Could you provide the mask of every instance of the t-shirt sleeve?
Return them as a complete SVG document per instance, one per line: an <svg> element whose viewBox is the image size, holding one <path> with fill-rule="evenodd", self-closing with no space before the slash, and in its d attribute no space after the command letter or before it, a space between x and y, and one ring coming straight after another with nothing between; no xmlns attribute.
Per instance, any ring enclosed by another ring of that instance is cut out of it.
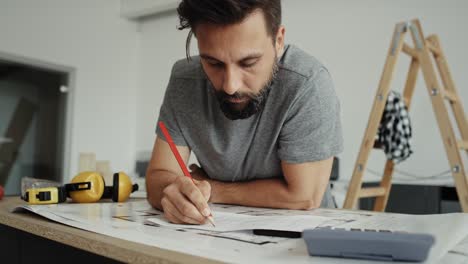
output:
<svg viewBox="0 0 468 264"><path fill-rule="evenodd" d="M340 105L330 75L326 69L322 68L319 72L305 82L292 103L280 133L278 156L281 160L290 163L299 163L323 160L335 156L341 152L343 148L343 144L340 111Z"/></svg>
<svg viewBox="0 0 468 264"><path fill-rule="evenodd" d="M160 109L158 121L156 125L156 132L157 136L161 138L167 142L167 141L159 126L159 122L163 122L175 144L179 146L186 146L188 145L182 133L183 129L180 123L180 118L183 113L184 107L181 103L181 94L177 92L179 88L177 80L174 76L174 69L173 69L165 94L162 105Z"/></svg>

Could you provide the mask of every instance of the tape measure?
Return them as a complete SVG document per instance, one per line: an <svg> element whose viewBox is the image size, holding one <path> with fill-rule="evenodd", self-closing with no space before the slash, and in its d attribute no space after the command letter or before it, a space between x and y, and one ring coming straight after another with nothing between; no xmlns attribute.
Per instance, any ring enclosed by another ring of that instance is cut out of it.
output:
<svg viewBox="0 0 468 264"><path fill-rule="evenodd" d="M45 188L34 188L28 189L25 193L21 198L30 204L51 204L60 203L66 201L67 195L66 197L66 192L64 187L47 187Z"/></svg>

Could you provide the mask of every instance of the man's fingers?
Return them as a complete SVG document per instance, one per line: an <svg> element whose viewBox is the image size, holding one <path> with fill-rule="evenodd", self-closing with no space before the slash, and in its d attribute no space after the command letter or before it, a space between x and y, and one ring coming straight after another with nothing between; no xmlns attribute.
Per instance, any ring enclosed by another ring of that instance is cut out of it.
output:
<svg viewBox="0 0 468 264"><path fill-rule="evenodd" d="M176 208L181 215L188 217L195 220L199 223L203 222L204 218L198 210L192 203L191 201L187 199L182 192L183 187L184 183L187 185L192 185L192 188L197 188L193 184L190 179L183 179L183 177L179 177L181 178L177 180L176 184L172 184L167 187L163 190L164 195L163 199L166 199L170 201L172 205ZM162 204L162 199L161 202Z"/></svg>
<svg viewBox="0 0 468 264"><path fill-rule="evenodd" d="M184 184L182 187L182 192L191 202L198 210L199 213L201 213L202 217L206 217L210 215L211 213L207 203L208 199L205 198L205 196L198 187L197 185L190 182L191 183ZM196 182L198 181L194 181L194 183Z"/></svg>
<svg viewBox="0 0 468 264"><path fill-rule="evenodd" d="M161 204L163 207L165 215L167 213L166 219L167 217L170 222L177 223L201 224L200 223L200 222L189 217L182 215L177 208L170 200L165 197L161 200Z"/></svg>
<svg viewBox="0 0 468 264"><path fill-rule="evenodd" d="M174 224L183 224L183 222L178 219L169 212L167 211L164 212L164 217L170 222Z"/></svg>
<svg viewBox="0 0 468 264"><path fill-rule="evenodd" d="M174 193L171 199L172 204L176 207L181 214L185 216L195 220L199 223L202 223L205 219L205 218L201 213L199 209L195 206L193 201L191 200L183 193L177 192L179 193ZM196 187L192 187L195 188L196 190Z"/></svg>
<svg viewBox="0 0 468 264"><path fill-rule="evenodd" d="M211 194L211 186L209 182L207 181L199 181L195 180L194 182L195 184L198 188L204 197L206 202L208 202L210 198Z"/></svg>
<svg viewBox="0 0 468 264"><path fill-rule="evenodd" d="M176 224L182 224L182 221L180 220L176 217L170 212L170 206L168 206L168 199L164 197L161 199L161 203L163 210L165 218L170 222Z"/></svg>

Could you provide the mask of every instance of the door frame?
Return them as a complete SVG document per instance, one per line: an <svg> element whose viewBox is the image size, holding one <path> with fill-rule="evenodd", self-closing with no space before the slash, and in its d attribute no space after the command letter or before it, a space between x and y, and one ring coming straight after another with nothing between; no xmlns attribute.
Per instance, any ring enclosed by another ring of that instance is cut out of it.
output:
<svg viewBox="0 0 468 264"><path fill-rule="evenodd" d="M0 50L0 60L13 63L22 64L43 70L56 72L57 73L66 75L67 97L65 101L66 105L65 107L64 134L63 145L60 153L58 153L62 163L61 180L62 181L67 178L66 175L70 175L71 161L72 137L73 129L73 113L74 99L76 80L76 68L42 60L4 52Z"/></svg>

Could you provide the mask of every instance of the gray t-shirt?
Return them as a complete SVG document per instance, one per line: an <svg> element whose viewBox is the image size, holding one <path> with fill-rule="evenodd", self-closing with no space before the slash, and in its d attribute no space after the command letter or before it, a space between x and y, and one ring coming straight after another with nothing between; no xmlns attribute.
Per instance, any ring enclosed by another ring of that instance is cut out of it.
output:
<svg viewBox="0 0 468 264"><path fill-rule="evenodd" d="M339 154L342 150L343 144L340 117L340 107L329 72L319 61L293 45L288 45L279 61L279 71L266 100L263 110L246 119L232 120L225 117L213 92L213 88L203 72L199 57L193 57L190 62L184 59L175 63L160 112L159 120L164 122L176 145L189 147L196 156L201 166L210 178L222 181L245 181L259 179L283 177L280 161L291 163L300 163L323 160ZM334 207L328 187L320 207ZM162 132L157 127L157 135L164 139Z"/></svg>

